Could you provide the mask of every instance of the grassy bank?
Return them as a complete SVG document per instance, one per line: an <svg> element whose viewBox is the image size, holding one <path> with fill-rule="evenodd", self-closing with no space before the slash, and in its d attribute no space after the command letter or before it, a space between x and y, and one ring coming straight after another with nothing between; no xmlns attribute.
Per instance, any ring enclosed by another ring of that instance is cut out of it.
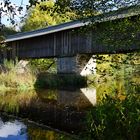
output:
<svg viewBox="0 0 140 140"><path fill-rule="evenodd" d="M132 140L136 140L140 139L140 133L139 135L140 127L140 96L138 95L132 94L130 94L122 98L115 96L117 97L110 96L110 95L103 98L102 100L97 106L92 108L89 112L87 118L86 128L87 128L85 132L85 139L88 140L94 139L99 140L113 140L111 139L118 140L126 140L124 139Z"/></svg>
<svg viewBox="0 0 140 140"><path fill-rule="evenodd" d="M57 88L60 89L70 89L84 87L87 85L87 81L86 77L83 77L79 75L67 74L50 74L43 72L45 73L38 73L36 69L31 66L27 65L27 67L23 68L19 64L18 62L11 61L7 61L5 60L3 65L1 65L0 82L0 91L5 91L16 90L20 91L24 90L39 89Z"/></svg>
<svg viewBox="0 0 140 140"><path fill-rule="evenodd" d="M97 140L126 140L124 139L133 140L139 140L140 138L140 133L139 135L140 127L140 73L140 59L135 58L130 61L125 62L118 63L120 62L112 63L107 61L103 61L103 62L98 64L97 66L99 70L98 69L98 74L95 76L88 76L88 85L91 86L96 87L97 105L89 109L85 124L86 128L86 130L81 134L83 139L86 140L96 139Z"/></svg>
<svg viewBox="0 0 140 140"><path fill-rule="evenodd" d="M18 65L18 64L13 61L7 61L5 60L3 65L1 65L0 82L0 91L11 90L25 90L34 89L34 84L36 80L36 76L35 75L30 69L31 68L27 68L25 72L26 73L19 73L18 68L17 69Z"/></svg>

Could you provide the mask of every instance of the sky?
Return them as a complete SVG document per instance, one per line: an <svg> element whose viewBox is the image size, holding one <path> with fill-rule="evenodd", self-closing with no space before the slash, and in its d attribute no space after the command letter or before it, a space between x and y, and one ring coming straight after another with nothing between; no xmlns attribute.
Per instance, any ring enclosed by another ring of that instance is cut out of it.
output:
<svg viewBox="0 0 140 140"><path fill-rule="evenodd" d="M10 0L11 2L16 4L19 5L22 3L25 5L27 5L29 0Z"/></svg>
<svg viewBox="0 0 140 140"><path fill-rule="evenodd" d="M22 14L18 14L15 19L16 19L17 26L20 26L20 17L21 17L25 14L26 10L26 5L28 5L28 1L30 0L10 0L11 3L17 5L15 6L20 6L24 7L24 12L23 10ZM2 17L2 23L6 25L7 26L11 26L10 22L8 20L7 22L7 17L8 16L4 15ZM0 0L1 3L3 0Z"/></svg>

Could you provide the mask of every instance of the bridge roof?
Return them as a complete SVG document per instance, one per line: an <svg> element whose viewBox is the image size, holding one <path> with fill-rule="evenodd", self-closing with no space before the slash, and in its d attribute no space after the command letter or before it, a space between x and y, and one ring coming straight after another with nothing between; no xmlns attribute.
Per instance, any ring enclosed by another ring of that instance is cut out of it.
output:
<svg viewBox="0 0 140 140"><path fill-rule="evenodd" d="M92 23L105 22L105 21L114 20L130 17L139 15L140 13L140 5L134 5L136 6L132 6L124 8L111 12L103 14L98 15L93 17L92 20L87 19L85 20L77 20L64 23L52 26L50 26L46 28L36 30L22 33L20 33L13 35L8 36L5 41L7 42L11 42L15 41L20 40L31 38L44 35L53 33L66 30L73 29L87 25L92 21Z"/></svg>

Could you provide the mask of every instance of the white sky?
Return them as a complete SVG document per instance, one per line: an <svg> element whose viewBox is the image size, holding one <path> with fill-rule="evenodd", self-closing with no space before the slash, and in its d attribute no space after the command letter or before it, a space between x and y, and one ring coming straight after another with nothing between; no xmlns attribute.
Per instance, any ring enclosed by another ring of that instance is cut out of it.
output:
<svg viewBox="0 0 140 140"><path fill-rule="evenodd" d="M19 5L22 3L25 5L27 5L29 0L10 0L11 2L16 4Z"/></svg>

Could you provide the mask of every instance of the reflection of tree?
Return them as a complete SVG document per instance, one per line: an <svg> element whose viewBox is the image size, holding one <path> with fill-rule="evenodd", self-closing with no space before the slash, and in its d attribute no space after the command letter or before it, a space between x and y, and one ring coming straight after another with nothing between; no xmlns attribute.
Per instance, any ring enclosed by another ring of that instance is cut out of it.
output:
<svg viewBox="0 0 140 140"><path fill-rule="evenodd" d="M0 110L14 114L18 114L20 110L18 110L22 107L26 107L31 105L32 103L36 98L37 97L35 92L31 91L28 91L26 94L25 92L17 93L17 91L12 91L14 92L9 91L11 92L6 92L2 94L4 95L0 95Z"/></svg>
<svg viewBox="0 0 140 140"><path fill-rule="evenodd" d="M0 119L0 126L4 125L3 124L3 122L1 118Z"/></svg>
<svg viewBox="0 0 140 140"><path fill-rule="evenodd" d="M28 128L28 134L30 139L37 140L71 140L72 139L69 134L69 136L68 136L64 134L59 133L52 130L40 129L35 128L37 127L32 127L32 126Z"/></svg>

